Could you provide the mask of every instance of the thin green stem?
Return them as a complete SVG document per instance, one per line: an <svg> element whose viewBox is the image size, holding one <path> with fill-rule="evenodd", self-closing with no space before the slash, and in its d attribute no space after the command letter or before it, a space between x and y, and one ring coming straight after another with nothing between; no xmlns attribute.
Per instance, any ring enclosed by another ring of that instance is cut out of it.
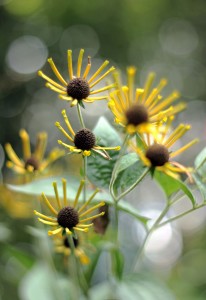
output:
<svg viewBox="0 0 206 300"><path fill-rule="evenodd" d="M77 109L79 120L81 124L82 127L85 128L85 126L82 114L80 105L77 103Z"/></svg>
<svg viewBox="0 0 206 300"><path fill-rule="evenodd" d="M148 168L146 168L144 172L142 174L138 179L138 181L137 181L132 185L127 190L122 193L121 194L120 196L116 198L116 200L117 202L131 191L136 187L149 172L151 170Z"/></svg>
<svg viewBox="0 0 206 300"><path fill-rule="evenodd" d="M71 254L69 257L69 273L73 282L73 287L74 287L71 292L72 298L73 300L79 299L79 283L78 272L78 268L75 253L75 247L72 235L68 235L68 239L70 248L71 250Z"/></svg>
<svg viewBox="0 0 206 300"><path fill-rule="evenodd" d="M127 144L129 137L129 135L126 135L122 146L117 160L112 173L110 184L110 192L112 197L114 201L115 219L115 244L118 245L118 203L115 195L112 188L113 187L113 183L115 179L115 173L120 163L120 161L125 152L126 148L127 148Z"/></svg>
<svg viewBox="0 0 206 300"><path fill-rule="evenodd" d="M159 228L165 225L178 219L196 210L205 206L206 206L206 203L202 203L202 204L191 209L178 215L167 220L158 225L157 228Z"/></svg>
<svg viewBox="0 0 206 300"><path fill-rule="evenodd" d="M157 229L159 224L163 218L164 218L170 207L170 206L171 205L167 204L159 216L154 223L150 229L147 233L143 243L140 248L135 258L134 262L132 266L134 272L136 270L139 264L139 262L144 252L145 247L152 233Z"/></svg>
<svg viewBox="0 0 206 300"><path fill-rule="evenodd" d="M86 195L87 181L87 158L85 155L83 158L84 166L84 168L83 173L84 171L83 175L84 173L84 182L85 180L83 191L83 203L87 202L86 201Z"/></svg>
<svg viewBox="0 0 206 300"><path fill-rule="evenodd" d="M127 143L129 139L130 136L128 135L126 135L124 140L123 143L123 144L119 153L119 155L114 167L111 178L110 185L110 192L115 202L116 198L116 196L114 195L112 187L113 187L113 185L116 175L115 175L117 168L118 168L122 157L125 153L125 151L127 147Z"/></svg>

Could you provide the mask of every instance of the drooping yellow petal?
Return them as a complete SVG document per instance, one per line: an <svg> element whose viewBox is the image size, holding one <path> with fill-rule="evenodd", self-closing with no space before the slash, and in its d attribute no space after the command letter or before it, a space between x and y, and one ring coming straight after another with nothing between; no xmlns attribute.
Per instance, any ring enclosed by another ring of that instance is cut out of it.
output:
<svg viewBox="0 0 206 300"><path fill-rule="evenodd" d="M96 189L94 192L89 198L81 207L78 211L79 215L81 211L82 212L92 200L99 191L99 189Z"/></svg>
<svg viewBox="0 0 206 300"><path fill-rule="evenodd" d="M29 158L31 157L30 139L28 133L25 131L27 130L21 129L19 133L19 135L22 141L23 151L23 156L25 161Z"/></svg>
<svg viewBox="0 0 206 300"><path fill-rule="evenodd" d="M24 164L17 155L13 149L11 145L12 144L7 143L5 146L5 150L6 150L8 156L13 163L20 167L24 167Z"/></svg>
<svg viewBox="0 0 206 300"><path fill-rule="evenodd" d="M92 57L88 56L88 62L84 73L82 78L85 79L86 79L88 75L91 68L91 58Z"/></svg>
<svg viewBox="0 0 206 300"><path fill-rule="evenodd" d="M34 214L48 221L55 222L56 220L56 218L49 217L45 215L38 212L39 211L34 210Z"/></svg>
<svg viewBox="0 0 206 300"><path fill-rule="evenodd" d="M105 204L105 202L101 201L103 202L101 202L94 206L90 208L78 216L81 218L86 215L90 213L100 207L104 206Z"/></svg>
<svg viewBox="0 0 206 300"><path fill-rule="evenodd" d="M99 217L104 215L105 213L106 212L102 212L98 214L91 217L89 217L85 219L79 221L79 223L83 223L88 221L93 220Z"/></svg>
<svg viewBox="0 0 206 300"><path fill-rule="evenodd" d="M53 58L50 58L46 61L48 61L54 73L59 80L63 85L67 86L67 83L59 72L52 59Z"/></svg>
<svg viewBox="0 0 206 300"><path fill-rule="evenodd" d="M128 82L129 99L130 103L134 102L133 101L134 94L133 96L134 90L134 80L136 73L136 68L132 66L132 67L127 68Z"/></svg>
<svg viewBox="0 0 206 300"><path fill-rule="evenodd" d="M65 108L63 111L62 109L62 115L64 119L65 123L67 126L67 127L73 136L75 136L75 133L70 123L66 113L66 112Z"/></svg>
<svg viewBox="0 0 206 300"><path fill-rule="evenodd" d="M79 55L77 65L77 77L80 77L81 75L82 60L83 60L84 49L81 49L79 53Z"/></svg>
<svg viewBox="0 0 206 300"><path fill-rule="evenodd" d="M90 89L100 82L102 80L109 74L115 70L115 67L112 66L111 68L100 77L94 82L92 83L94 84L90 84Z"/></svg>
<svg viewBox="0 0 206 300"><path fill-rule="evenodd" d="M43 158L46 150L47 142L47 133L45 132L40 132L39 134L38 132L37 138L36 145L34 153L34 155L40 162Z"/></svg>
<svg viewBox="0 0 206 300"><path fill-rule="evenodd" d="M77 206L79 198L80 195L82 190L85 183L85 180L81 180L80 183L76 196L74 201L73 208L75 208Z"/></svg>
<svg viewBox="0 0 206 300"><path fill-rule="evenodd" d="M64 136L72 142L73 142L73 140L71 136L66 132L59 122L55 122L55 126L64 134Z"/></svg>
<svg viewBox="0 0 206 300"><path fill-rule="evenodd" d="M179 149L171 153L170 156L172 158L180 154L185 151L189 148L195 144L200 140L197 139L195 139L193 140Z"/></svg>
<svg viewBox="0 0 206 300"><path fill-rule="evenodd" d="M64 205L65 206L69 205L69 203L67 201L67 192L66 187L67 183L66 179L62 178L63 193Z"/></svg>
<svg viewBox="0 0 206 300"><path fill-rule="evenodd" d="M57 183L55 182L52 183L54 190L56 199L59 209L63 208L61 206L61 205L59 196L57 187Z"/></svg>
<svg viewBox="0 0 206 300"><path fill-rule="evenodd" d="M41 194L44 201L47 206L52 213L57 216L58 215L58 211L57 213L56 208L55 210L53 206L52 206L44 193Z"/></svg>
<svg viewBox="0 0 206 300"><path fill-rule="evenodd" d="M58 222L52 222L44 220L45 219L38 218L38 220L42 223L46 224L47 225L54 226L58 226Z"/></svg>
<svg viewBox="0 0 206 300"><path fill-rule="evenodd" d="M71 81L73 78L73 74L72 59L72 50L68 50L67 55L68 53L68 71L70 79Z"/></svg>
<svg viewBox="0 0 206 300"><path fill-rule="evenodd" d="M153 82L155 77L155 73L151 72L148 76L144 86L144 91L141 98L141 102L144 102L146 99L148 95Z"/></svg>
<svg viewBox="0 0 206 300"><path fill-rule="evenodd" d="M47 82L61 90L65 91L65 87L62 86L53 80L49 77L45 75L42 71L38 71L38 75L47 81Z"/></svg>
<svg viewBox="0 0 206 300"><path fill-rule="evenodd" d="M105 70L105 67L110 63L108 62L110 61L106 60L92 76L88 81L89 85L103 70L104 68Z"/></svg>
<svg viewBox="0 0 206 300"><path fill-rule="evenodd" d="M48 231L48 234L49 236L58 234L64 230L62 229L64 228L60 227L57 229Z"/></svg>

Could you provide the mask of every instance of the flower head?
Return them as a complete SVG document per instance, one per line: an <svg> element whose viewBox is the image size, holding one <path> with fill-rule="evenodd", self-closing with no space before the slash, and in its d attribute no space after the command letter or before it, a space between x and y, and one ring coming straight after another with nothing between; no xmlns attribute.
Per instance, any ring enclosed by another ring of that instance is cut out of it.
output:
<svg viewBox="0 0 206 300"><path fill-rule="evenodd" d="M20 174L24 174L28 172L32 173L33 172L40 172L44 170L50 164L65 154L64 151L57 149L53 149L49 154L47 158L44 158L46 148L47 140L47 132L41 132L37 134L37 140L34 152L32 154L30 143L30 138L25 129L21 129L19 133L22 142L23 154L23 159L19 158L9 143L6 144L5 147L6 152L10 160L7 163L7 167L12 168L16 172Z"/></svg>
<svg viewBox="0 0 206 300"><path fill-rule="evenodd" d="M185 108L185 103L180 103L174 107L170 105L179 97L179 93L175 91L170 95L165 98L162 97L160 93L161 91L167 83L166 79L161 80L157 87L151 89L154 80L155 74L151 73L148 77L143 89L137 88L135 91L134 86L134 80L136 72L136 68L132 67L127 68L128 82L127 86L121 85L118 73L115 74L115 78L117 89L111 92L109 96L109 101L108 105L113 114L115 118L115 122L122 126L126 128L126 131L130 134L137 132L141 133L154 131L155 129L154 125L156 125L164 119L174 115L179 112Z"/></svg>
<svg viewBox="0 0 206 300"><path fill-rule="evenodd" d="M42 198L49 209L53 216L48 216L40 213L35 210L34 213L39 217L38 220L43 223L51 226L55 228L54 230L49 230L48 233L50 235L54 235L62 233L63 234L71 234L76 231L87 232L93 223L88 224L87 222L92 220L104 214L104 212L88 217L85 217L100 207L105 205L105 203L101 202L94 206L88 209L88 207L92 200L98 192L98 189L96 189L86 202L80 207L78 202L81 192L84 185L84 180L81 181L75 198L73 203L70 203L67 199L66 184L67 186L66 180L62 178L63 198L63 204L60 199L58 191L56 182L53 183L53 186L57 205L57 209L53 206L44 193L42 193Z"/></svg>
<svg viewBox="0 0 206 300"><path fill-rule="evenodd" d="M62 253L66 257L71 255L71 246L69 242L69 240L67 236L63 236L57 235L54 240L55 247L55 251L58 253ZM80 261L83 265L89 264L90 260L88 256L85 253L83 249L80 245L79 239L72 237L75 248L74 253L75 255Z"/></svg>
<svg viewBox="0 0 206 300"><path fill-rule="evenodd" d="M93 152L97 153L101 155L106 159L110 159L109 155L107 154L106 150L120 150L120 146L114 147L103 147L96 145L96 138L94 134L90 129L84 128L80 129L77 133L75 133L70 123L65 110L62 110L62 114L69 133L68 134L58 121L55 124L57 127L71 143L75 144L72 146L68 144L64 143L60 140L58 140L58 143L62 145L70 151L76 153L81 153L85 156L90 156Z"/></svg>
<svg viewBox="0 0 206 300"><path fill-rule="evenodd" d="M46 86L60 95L60 98L67 101L71 101L71 106L75 105L79 102L83 101L87 103L91 103L96 100L100 100L108 98L105 96L94 96L97 94L101 93L114 87L114 83L103 88L93 90L94 87L109 74L116 68L112 67L104 73L99 77L99 76L109 63L110 62L106 60L92 76L88 80L88 76L91 66L91 57L88 57L88 62L84 73L81 72L84 49L80 49L77 65L77 71L75 76L73 72L72 57L72 51L68 49L68 67L69 81L65 80L59 72L52 59L53 58L49 58L48 61L54 73L61 84L60 84L44 74L41 70L37 74L47 81Z"/></svg>
<svg viewBox="0 0 206 300"><path fill-rule="evenodd" d="M192 141L178 149L174 151L170 149L176 142L178 140L190 129L190 125L181 124L175 128L173 132L169 134L170 125L171 125L172 118L169 118L164 126L159 127L159 134L154 136L150 134L141 135L142 139L142 147L132 145L132 147L135 151L140 157L143 162L146 166L163 172L175 178L179 178L179 173L186 173L190 179L190 173L192 170L191 168L187 168L179 163L173 160L173 158L180 154L189 148L193 145L199 141L196 139L192 140Z"/></svg>

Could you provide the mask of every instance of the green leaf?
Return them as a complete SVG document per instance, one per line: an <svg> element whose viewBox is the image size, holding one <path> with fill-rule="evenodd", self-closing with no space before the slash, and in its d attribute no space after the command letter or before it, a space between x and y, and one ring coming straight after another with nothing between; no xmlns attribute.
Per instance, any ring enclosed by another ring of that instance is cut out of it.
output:
<svg viewBox="0 0 206 300"><path fill-rule="evenodd" d="M5 247L7 254L10 254L10 257L14 257L27 269L32 268L30 267L34 264L35 258L26 252L21 250L16 247L10 246L12 245L7 244Z"/></svg>
<svg viewBox="0 0 206 300"><path fill-rule="evenodd" d="M205 202L206 200L206 182L203 182L203 179L197 174L192 174L193 180L194 178L195 183L197 186L197 187L200 191Z"/></svg>
<svg viewBox="0 0 206 300"><path fill-rule="evenodd" d="M59 195L61 197L63 197L62 180L64 177L67 181L67 194L69 199L74 199L76 195L80 182L79 178L73 176L72 174L70 175L66 174L68 175L64 176L52 177L48 178L34 181L30 183L22 185L7 185L8 188L14 191L27 194L39 196L43 192L49 197L53 197L55 196L54 191L52 184L54 181L57 182ZM95 197L96 201L99 200L105 199L109 197L110 199L110 195L106 192L100 191ZM91 187L87 187L87 198L95 191ZM83 199L83 193L82 192L79 199L80 203Z"/></svg>
<svg viewBox="0 0 206 300"><path fill-rule="evenodd" d="M7 185L7 187L14 191L27 194L31 194L35 196L39 196L43 192L49 197L53 197L55 196L52 184L53 181L57 182L59 195L62 199L63 195L62 186L62 180L61 182L62 177L54 177L35 181L24 185ZM147 224L148 218L141 216L139 212L128 203L121 201L118 204L118 209L127 213L134 216L138 220L144 224ZM71 175L70 176L63 176L67 181L67 194L70 199L75 199L76 194L79 186L79 179ZM114 202L111 197L110 194L104 191L99 191L93 200L93 203L103 201L108 204L113 206ZM89 198L95 190L90 187L87 187L87 198ZM83 202L83 194L82 192L79 198L79 202Z"/></svg>
<svg viewBox="0 0 206 300"><path fill-rule="evenodd" d="M183 193L188 196L188 198L191 200L193 207L196 205L196 202L194 197L192 193L185 183L166 174L162 172L155 170L154 175L155 180L157 181L164 191L166 195L168 200L170 200L171 196L175 193L176 193L180 190L182 190Z"/></svg>
<svg viewBox="0 0 206 300"><path fill-rule="evenodd" d="M121 279L122 277L124 265L124 257L122 253L121 254L120 249L114 248L113 249L112 248L110 252L111 254L111 258L113 273L115 273L118 279Z"/></svg>
<svg viewBox="0 0 206 300"><path fill-rule="evenodd" d="M119 155L119 151L112 150L108 152L112 160L107 160L97 154L93 156L88 157L88 177L92 183L96 186L101 188L108 189L109 187L110 180L115 163ZM108 147L121 146L122 142L120 137L116 131L109 123L104 117L101 117L98 122L93 131L98 140L98 145Z"/></svg>
<svg viewBox="0 0 206 300"><path fill-rule="evenodd" d="M120 159L118 166L117 166L113 175L113 182L111 182L111 189L116 198L120 199L121 198L134 188L143 178L148 172L149 169L144 166L135 153L130 153L125 155Z"/></svg>
<svg viewBox="0 0 206 300"><path fill-rule="evenodd" d="M140 215L140 214L137 209L133 207L130 203L126 202L127 201L120 200L118 203L118 210L124 211L125 212L133 216L134 217L139 221L145 225L147 224L147 223L150 219L150 218Z"/></svg>
<svg viewBox="0 0 206 300"><path fill-rule="evenodd" d="M139 299L144 300L174 300L175 298L170 291L166 288L164 284L152 278L144 278L143 276L139 276L135 275L136 276L130 276L130 278L126 278L121 281L115 281L115 280L111 283L107 282L94 286L90 291L91 296L91 300L97 300L95 299L102 300L110 299L119 300L135 300Z"/></svg>
<svg viewBox="0 0 206 300"><path fill-rule="evenodd" d="M201 176L206 177L206 148L204 148L198 155L195 160L194 164L196 169L197 169L197 171Z"/></svg>
<svg viewBox="0 0 206 300"><path fill-rule="evenodd" d="M47 266L41 263L34 266L26 275L23 279L20 284L19 292L20 296L21 299L34 300L41 299L48 300L67 299L71 299L69 293L67 293L67 298L63 298L63 289L58 288L59 284L56 279L53 272L49 270Z"/></svg>

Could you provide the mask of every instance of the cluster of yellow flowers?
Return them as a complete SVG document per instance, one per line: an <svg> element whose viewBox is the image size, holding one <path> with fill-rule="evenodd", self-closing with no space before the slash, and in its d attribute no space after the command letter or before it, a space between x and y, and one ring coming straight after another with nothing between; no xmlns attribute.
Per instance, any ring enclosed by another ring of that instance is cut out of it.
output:
<svg viewBox="0 0 206 300"><path fill-rule="evenodd" d="M81 48L77 63L77 73L73 72L72 51L68 49L68 67L69 81L62 77L52 59L47 59L59 82L55 81L41 71L37 72L46 82L47 87L59 94L60 99L71 102L71 107L76 106L80 112L85 103L92 103L103 99L108 102L108 106L114 116L114 120L124 131L129 138L128 148L136 152L145 166L157 169L173 177L177 178L182 171L190 176L191 169L184 166L172 159L196 143L196 139L183 146L179 150L172 151L171 147L191 128L189 124L180 124L171 133L171 126L176 114L180 112L186 107L185 103L173 104L179 97L179 93L175 91L171 94L164 98L160 93L167 83L167 79L162 79L156 87L153 86L155 74L150 72L143 88L135 88L136 67L127 68L127 85L122 85L119 72L112 67L105 71L110 61L105 61L93 75L89 76L91 65L90 56L85 69L82 73L82 66L84 50ZM96 194L97 190L80 206L78 201L85 182L81 181L74 201L68 203L68 198L66 192L66 180L62 178L63 200L60 199L56 182L53 186L56 200L56 206L52 205L46 195L42 192L42 198L53 216L48 216L35 210L35 214L39 217L39 221L55 228L48 231L49 235L56 236L58 241L57 250L69 254L71 245L67 236L72 236L76 250L76 254L80 259L82 263L88 263L88 258L80 247L76 239L76 232L87 232L92 225L89 221L102 216L104 212L89 216L86 216L104 205L103 201L91 207L89 205ZM7 166L22 174L29 172L37 172L42 171L55 160L64 155L64 151L55 149L49 154L48 158L44 158L47 137L45 133L39 133L34 153L31 154L29 136L25 130L20 130L23 148L23 159L19 158L9 143L5 146L9 159ZM112 147L102 147L96 144L96 138L93 132L84 126L75 133L65 109L64 109L62 113L65 125L65 129L59 122L54 123L69 143L58 140L58 144L62 145L67 151L80 154L84 157L96 153L102 155L106 159L111 159L106 150L120 150L120 146ZM113 82L100 89L93 89L96 85L112 72ZM132 141L135 134L141 141L141 145ZM101 94L106 91L110 91L105 95Z"/></svg>

